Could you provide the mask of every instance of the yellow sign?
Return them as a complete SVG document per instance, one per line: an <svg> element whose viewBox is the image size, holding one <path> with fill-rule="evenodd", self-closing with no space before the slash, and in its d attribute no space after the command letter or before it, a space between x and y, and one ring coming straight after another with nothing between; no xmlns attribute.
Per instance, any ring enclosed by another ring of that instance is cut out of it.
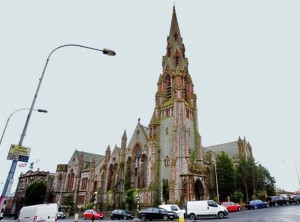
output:
<svg viewBox="0 0 300 222"><path fill-rule="evenodd" d="M16 155L29 156L30 154L31 148L22 146L20 146L12 144L10 148L9 154Z"/></svg>

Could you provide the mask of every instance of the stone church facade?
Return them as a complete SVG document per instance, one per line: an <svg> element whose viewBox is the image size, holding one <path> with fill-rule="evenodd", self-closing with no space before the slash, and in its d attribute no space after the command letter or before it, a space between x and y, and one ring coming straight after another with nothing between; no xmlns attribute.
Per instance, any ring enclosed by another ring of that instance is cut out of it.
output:
<svg viewBox="0 0 300 222"><path fill-rule="evenodd" d="M112 148L108 146L104 155L94 154L75 150L68 164L58 164L53 185L56 203L63 203L67 196L73 195L75 206L85 208L89 202L93 202L100 207L104 204L114 206L125 202L125 192L132 189L139 203L144 206L156 205L167 201L171 203L183 203L189 200L213 199L216 195L212 159L210 154L203 148L198 126L197 97L194 91L194 85L188 67L189 63L185 55L185 46L180 31L174 6L172 15L170 31L167 39L166 52L162 59L162 72L159 76L157 84L157 91L155 95L155 105L152 117L148 125L144 127L139 119L135 129L129 140L126 131L122 134L120 147L116 146ZM164 185L168 187L163 189Z"/></svg>

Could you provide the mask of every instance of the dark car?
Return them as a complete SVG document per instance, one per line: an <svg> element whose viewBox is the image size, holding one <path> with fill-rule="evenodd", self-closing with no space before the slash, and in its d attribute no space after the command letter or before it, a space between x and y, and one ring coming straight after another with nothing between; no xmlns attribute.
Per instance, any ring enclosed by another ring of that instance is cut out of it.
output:
<svg viewBox="0 0 300 222"><path fill-rule="evenodd" d="M58 212L57 217L57 219L65 219L66 216L65 215L63 212Z"/></svg>
<svg viewBox="0 0 300 222"><path fill-rule="evenodd" d="M134 213L123 209L117 209L113 210L111 214L111 218L112 220L117 219L131 220L135 217Z"/></svg>
<svg viewBox="0 0 300 222"><path fill-rule="evenodd" d="M177 218L176 213L175 213L171 211L166 211L165 209L156 207L151 207L141 210L138 214L138 218L142 220L142 221L151 220L162 220L166 221L168 220L172 220L176 218Z"/></svg>
<svg viewBox="0 0 300 222"><path fill-rule="evenodd" d="M289 198L289 203L292 204L300 204L300 195L291 195Z"/></svg>
<svg viewBox="0 0 300 222"><path fill-rule="evenodd" d="M258 200L253 200L247 203L246 203L245 207L248 209L254 209L265 208L269 207L269 204L268 203L261 200L256 199Z"/></svg>
<svg viewBox="0 0 300 222"><path fill-rule="evenodd" d="M276 208L279 204L281 206L283 205L287 205L289 204L289 200L284 198L285 197L277 196L268 196L267 199L268 204L269 202L269 206L276 206Z"/></svg>

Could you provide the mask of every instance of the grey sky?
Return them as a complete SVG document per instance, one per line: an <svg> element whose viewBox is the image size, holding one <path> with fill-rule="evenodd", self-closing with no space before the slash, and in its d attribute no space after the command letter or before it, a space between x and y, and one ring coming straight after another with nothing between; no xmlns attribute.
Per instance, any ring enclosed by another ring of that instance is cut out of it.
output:
<svg viewBox="0 0 300 222"><path fill-rule="evenodd" d="M0 126L1 134L10 113L18 109L30 106L47 57L52 50L60 45L72 43L99 48L110 48L117 52L117 57L108 57L93 51L72 47L60 49L52 55L37 100L35 108L47 109L49 113L45 114L34 112L23 145L32 148L30 162L41 159L34 165L34 169L55 172L57 164L67 163L75 149L102 154L108 146L120 145L122 133L126 130L129 139L140 117L143 125L148 126L154 107L154 99L158 77L162 70L162 57L165 53L171 20L173 2L175 2L178 21L189 61L189 71L193 81L198 100L199 127L204 147L233 141L245 136L252 146L255 158L270 171L277 181L277 187L292 191L300 188L296 170L296 165L300 171L300 143L299 137L300 127L300 74L300 1L284 0L251 0L247 1L219 0L197 0L107 1L63 1L59 0L43 1L6 1L0 0ZM10 144L18 144L28 111L20 111L11 118L0 149L0 183L5 181L11 162L6 159ZM20 173L28 171L28 167L18 168L14 178L17 179Z"/></svg>

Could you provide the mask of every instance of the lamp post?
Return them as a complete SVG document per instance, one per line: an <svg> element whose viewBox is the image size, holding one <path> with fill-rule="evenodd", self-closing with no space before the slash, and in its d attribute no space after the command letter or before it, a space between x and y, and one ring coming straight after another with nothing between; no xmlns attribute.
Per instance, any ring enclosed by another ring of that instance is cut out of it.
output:
<svg viewBox="0 0 300 222"><path fill-rule="evenodd" d="M216 185L217 198L218 204L219 202L219 195L218 180L217 173L216 160L215 156L211 151L212 158L213 156L214 166L215 175Z"/></svg>
<svg viewBox="0 0 300 222"><path fill-rule="evenodd" d="M105 49L99 49L81 45L75 44L66 44L58 47L51 51L47 58L45 65L40 78L39 77L39 82L29 111L21 136L20 140L18 144L20 146L22 146L23 140L26 134L26 132L31 116L36 100L46 69L51 56L58 49L71 46L72 47L78 47L102 52L103 54L111 56L115 56L116 54L113 50ZM12 163L2 192L0 200L0 204L1 212L5 211L4 210L5 204L5 196L10 180L13 179L13 178L17 164L17 160L12 160ZM0 218L2 218L2 215L0 215Z"/></svg>
<svg viewBox="0 0 300 222"><path fill-rule="evenodd" d="M13 116L16 112L24 110L28 110L31 108L22 108L20 109L19 109L10 114L10 116L8 118L2 134L0 141L0 145L1 145L4 135L6 131L6 129L8 125L9 121L12 115ZM49 111L42 109L33 109L33 110L39 112L46 113Z"/></svg>
<svg viewBox="0 0 300 222"><path fill-rule="evenodd" d="M98 191L94 192L95 197L94 204L94 209L96 209L97 203L97 196L98 192L96 192Z"/></svg>
<svg viewBox="0 0 300 222"><path fill-rule="evenodd" d="M140 199L139 188L136 189L137 193L137 196L136 194L137 200L137 216L138 216L140 205Z"/></svg>

